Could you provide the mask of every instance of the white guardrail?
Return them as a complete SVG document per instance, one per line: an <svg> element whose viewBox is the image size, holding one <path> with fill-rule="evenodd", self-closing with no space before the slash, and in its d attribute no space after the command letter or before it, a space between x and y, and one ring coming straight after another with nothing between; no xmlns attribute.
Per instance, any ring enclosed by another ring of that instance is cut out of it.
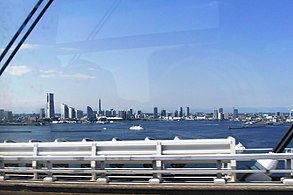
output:
<svg viewBox="0 0 293 195"><path fill-rule="evenodd" d="M18 178L22 178L38 180L42 179L47 182L53 181L57 179L62 180L76 178L77 179L85 178L102 183L106 183L112 180L122 181L126 178L134 181L140 179L148 179L149 183L156 184L168 179L172 180L181 178L190 179L197 181L212 181L218 184L237 181L237 174L250 174L254 173L273 174L277 173L286 175L285 177L290 178L293 171L291 168L291 159L293 159L293 154L274 154L270 153L252 154L236 154L235 145L235 140L232 136L225 139L216 139L160 140L118 141L66 142L15 143L0 143L0 180L4 180ZM284 168L280 170L262 170L236 169L236 162L246 161L261 160L262 159L271 159L285 162Z"/></svg>

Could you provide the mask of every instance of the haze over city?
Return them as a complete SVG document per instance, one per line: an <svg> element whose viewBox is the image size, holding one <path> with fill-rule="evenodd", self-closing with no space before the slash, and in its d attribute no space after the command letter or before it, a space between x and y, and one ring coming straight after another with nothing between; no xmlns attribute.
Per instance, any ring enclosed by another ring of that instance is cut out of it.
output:
<svg viewBox="0 0 293 195"><path fill-rule="evenodd" d="M155 107L172 111L181 106L189 106L192 111L211 111L216 108L222 107L226 110L236 107L241 111L287 111L293 107L293 91L290 90L293 70L292 44L293 27L287 22L293 19L292 7L293 1L287 0L248 1L233 0L184 0L150 0L146 1L118 0L81 1L73 0L61 0L53 4L22 47L0 79L0 108L19 113L27 113L38 112L45 104L46 92L55 93L57 113L61 103L73 105L78 109L84 109L89 105L96 109L99 98L103 99L103 108L108 109L114 108L120 110L132 108L150 112ZM36 1L32 0L0 1L1 22L0 33L0 52L5 47Z"/></svg>

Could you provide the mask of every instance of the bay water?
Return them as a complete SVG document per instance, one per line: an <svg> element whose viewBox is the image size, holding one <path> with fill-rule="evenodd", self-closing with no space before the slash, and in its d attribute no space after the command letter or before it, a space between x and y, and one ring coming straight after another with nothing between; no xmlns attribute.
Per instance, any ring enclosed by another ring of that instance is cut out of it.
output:
<svg viewBox="0 0 293 195"><path fill-rule="evenodd" d="M225 138L232 135L236 140L236 145L239 141L247 148L273 148L282 136L288 129L290 124L261 126L256 128L250 128L230 129L227 127L238 127L242 124L240 122L224 121L186 121L121 121L108 124L99 124L95 123L87 124L71 124L67 123L63 124L53 124L41 126L0 126L0 142L7 140L12 140L16 142L26 142L31 139L43 141L53 141L58 138L64 139L68 141L80 141L84 138L89 138L96 141L103 141L112 140L113 137L123 140L142 140L148 137L155 139L172 139L176 136L182 139L200 139ZM139 131L131 130L128 128L135 124L140 124L144 129ZM292 143L288 146L292 148Z"/></svg>

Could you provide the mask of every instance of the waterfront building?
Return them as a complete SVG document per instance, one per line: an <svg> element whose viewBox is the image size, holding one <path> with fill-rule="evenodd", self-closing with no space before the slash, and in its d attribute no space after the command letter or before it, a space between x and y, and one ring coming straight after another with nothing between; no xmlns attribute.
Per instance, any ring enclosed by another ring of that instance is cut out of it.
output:
<svg viewBox="0 0 293 195"><path fill-rule="evenodd" d="M181 106L179 109L179 117L183 117L183 108Z"/></svg>
<svg viewBox="0 0 293 195"><path fill-rule="evenodd" d="M89 106L87 106L87 119L89 120L93 120L94 118L94 114L93 109Z"/></svg>
<svg viewBox="0 0 293 195"><path fill-rule="evenodd" d="M224 113L224 119L227 120L229 119L229 113Z"/></svg>
<svg viewBox="0 0 293 195"><path fill-rule="evenodd" d="M218 120L224 120L224 117L223 108L219 108L218 111Z"/></svg>
<svg viewBox="0 0 293 195"><path fill-rule="evenodd" d="M69 109L67 105L65 104L61 104L61 118L62 120L70 118L69 117Z"/></svg>
<svg viewBox="0 0 293 195"><path fill-rule="evenodd" d="M186 107L186 116L190 116L190 108L188 107Z"/></svg>
<svg viewBox="0 0 293 195"><path fill-rule="evenodd" d="M126 111L118 111L118 117L122 118L124 121L126 118Z"/></svg>
<svg viewBox="0 0 293 195"><path fill-rule="evenodd" d="M129 109L127 112L127 119L133 119L134 118L133 113L133 109Z"/></svg>
<svg viewBox="0 0 293 195"><path fill-rule="evenodd" d="M53 118L55 117L54 102L54 94L52 93L47 93L47 97L46 108L46 118Z"/></svg>
<svg viewBox="0 0 293 195"><path fill-rule="evenodd" d="M3 120L4 116L4 109L0 109L0 122Z"/></svg>
<svg viewBox="0 0 293 195"><path fill-rule="evenodd" d="M112 115L111 110L106 110L106 114L105 112L106 117L112 117Z"/></svg>
<svg viewBox="0 0 293 195"><path fill-rule="evenodd" d="M166 117L167 115L167 114L166 110L162 109L164 110L161 110L161 117Z"/></svg>
<svg viewBox="0 0 293 195"><path fill-rule="evenodd" d="M138 110L136 116L135 114L135 119L142 119L143 118L143 114L141 110Z"/></svg>
<svg viewBox="0 0 293 195"><path fill-rule="evenodd" d="M75 110L76 114L76 118L79 119L81 119L83 116L83 111L79 110Z"/></svg>
<svg viewBox="0 0 293 195"><path fill-rule="evenodd" d="M178 117L179 115L179 114L178 110L175 110L174 115L174 117Z"/></svg>
<svg viewBox="0 0 293 195"><path fill-rule="evenodd" d="M100 114L101 114L102 108L101 98L100 100L99 98L99 111L98 109L99 113Z"/></svg>
<svg viewBox="0 0 293 195"><path fill-rule="evenodd" d="M40 119L46 118L45 117L45 108L41 108L40 111Z"/></svg>
<svg viewBox="0 0 293 195"><path fill-rule="evenodd" d="M216 120L218 119L218 110L214 110L213 115L213 119Z"/></svg>
<svg viewBox="0 0 293 195"><path fill-rule="evenodd" d="M76 118L76 113L74 108L73 107L69 107L69 119L73 119Z"/></svg>
<svg viewBox="0 0 293 195"><path fill-rule="evenodd" d="M4 116L2 120L4 120L6 122L12 122L13 118L13 114L12 111L4 111Z"/></svg>
<svg viewBox="0 0 293 195"><path fill-rule="evenodd" d="M154 107L154 114L153 115L156 120L159 116L158 115L158 107Z"/></svg>
<svg viewBox="0 0 293 195"><path fill-rule="evenodd" d="M233 109L233 118L234 120L237 119L239 114L238 113L238 109Z"/></svg>

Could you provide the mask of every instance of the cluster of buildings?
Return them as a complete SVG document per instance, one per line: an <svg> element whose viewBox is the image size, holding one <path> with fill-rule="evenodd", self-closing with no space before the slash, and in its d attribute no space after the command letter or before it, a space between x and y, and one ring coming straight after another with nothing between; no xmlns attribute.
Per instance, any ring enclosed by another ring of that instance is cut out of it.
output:
<svg viewBox="0 0 293 195"><path fill-rule="evenodd" d="M0 109L0 123L3 122L11 122L13 119L13 115L12 111L7 111L3 109Z"/></svg>
<svg viewBox="0 0 293 195"><path fill-rule="evenodd" d="M214 111L213 115L209 114L200 113L192 114L190 112L190 108L188 107L185 108L181 107L173 112L169 112L165 109L159 110L159 107L154 107L153 113L144 113L140 110L134 113L133 109L117 111L113 109L107 110L102 110L102 102L100 98L97 112L90 107L91 106L87 106L85 114L82 110L78 110L66 104L61 104L61 110L60 115L55 115L54 102L54 93L47 93L46 108L42 108L41 111L40 118L47 119L63 121L78 120L98 121L101 120L133 120L137 119L156 120L227 120L231 119L231 114L227 113L224 113L223 108L220 108ZM236 120L238 117L238 109L233 109L233 114L232 118Z"/></svg>
<svg viewBox="0 0 293 195"><path fill-rule="evenodd" d="M12 111L5 111L4 109L0 109L0 123L15 122L27 123L42 122L49 122L53 121L58 122L76 122L78 121L83 122L121 120L222 120L245 121L257 121L280 122L292 122L293 120L291 114L292 109L289 113L273 113L265 114L261 113L257 114L250 114L243 113L239 114L238 108L233 108L233 112L224 112L223 108L216 109L209 113L198 112L196 113L191 113L189 107L181 107L173 112L169 112L164 109L159 110L158 106L153 108L153 112L149 113L143 113L140 109L135 113L133 109L123 110L117 111L113 109L105 110L102 109L102 101L103 100L99 99L98 110L96 111L89 106L86 107L86 111L79 110L65 104L61 104L61 113L55 113L54 97L54 93L47 93L46 106L45 108L41 108L39 114L27 115L13 115Z"/></svg>

